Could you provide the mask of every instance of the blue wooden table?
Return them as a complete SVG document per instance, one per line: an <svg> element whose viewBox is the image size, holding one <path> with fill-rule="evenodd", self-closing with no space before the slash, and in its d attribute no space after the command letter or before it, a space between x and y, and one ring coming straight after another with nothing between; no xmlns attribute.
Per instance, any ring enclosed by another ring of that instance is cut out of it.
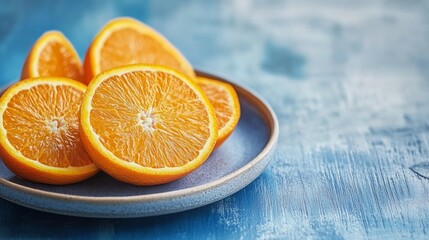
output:
<svg viewBox="0 0 429 240"><path fill-rule="evenodd" d="M36 39L46 30L59 29L71 40L82 58L94 35L109 19L119 16L131 16L141 20L160 31L178 47L196 68L219 75L255 90L272 105L279 118L280 136L271 164L261 176L246 188L223 200L204 207L180 213L157 217L133 219L94 219L63 216L31 210L0 199L0 239L43 238L73 238L126 239L130 238L191 239L281 239L308 238L323 239L400 238L429 239L429 1L365 1L274 0L264 1L193 1L102 1L10 1L0 0L0 83L4 85L17 79L28 50Z"/></svg>

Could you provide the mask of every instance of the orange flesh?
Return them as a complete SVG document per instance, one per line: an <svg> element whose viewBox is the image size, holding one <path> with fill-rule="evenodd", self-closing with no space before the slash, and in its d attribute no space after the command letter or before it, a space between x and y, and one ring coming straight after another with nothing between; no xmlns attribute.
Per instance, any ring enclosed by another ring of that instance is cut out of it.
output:
<svg viewBox="0 0 429 240"><path fill-rule="evenodd" d="M90 158L85 151L79 136L78 125L79 119L79 106L83 96L83 91L67 86L54 86L45 84L31 87L27 90L23 90L11 98L3 117L3 121L4 127L7 131L7 138L12 145L27 158L32 159L46 165L63 168L71 166L75 167L87 165L91 163Z"/></svg>
<svg viewBox="0 0 429 240"><path fill-rule="evenodd" d="M130 28L125 28L116 31L111 34L105 42L100 54L100 67L101 72L112 68L136 63L149 64L153 64L167 66L180 72L188 72L182 68L176 58L167 51L158 41L151 37L138 32Z"/></svg>
<svg viewBox="0 0 429 240"><path fill-rule="evenodd" d="M114 76L102 82L92 99L92 108L90 114L90 123L103 145L117 157L125 161L133 162L146 167L158 168L182 166L196 158L200 153L210 135L210 120L207 114L207 109L196 94L182 81L178 81L175 76L162 72L131 72L118 76Z"/></svg>
<svg viewBox="0 0 429 240"><path fill-rule="evenodd" d="M206 84L202 81L199 85L207 96L209 100L212 104L215 110L216 118L218 123L219 129L222 129L227 123L230 119L233 114L233 109L231 104L232 100L229 95L227 91L223 88L216 86L217 85Z"/></svg>
<svg viewBox="0 0 429 240"><path fill-rule="evenodd" d="M39 76L57 76L66 77L78 80L81 80L83 77L83 71L79 59L76 59L75 55L67 47L60 43L55 41L52 41L47 44L41 52L39 57L38 70Z"/></svg>

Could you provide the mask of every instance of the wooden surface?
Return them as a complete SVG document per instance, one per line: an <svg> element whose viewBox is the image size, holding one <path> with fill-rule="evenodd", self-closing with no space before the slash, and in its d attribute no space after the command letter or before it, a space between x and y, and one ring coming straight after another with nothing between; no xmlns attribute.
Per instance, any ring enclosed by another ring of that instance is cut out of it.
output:
<svg viewBox="0 0 429 240"><path fill-rule="evenodd" d="M118 239L122 238L199 239L300 239L304 238L325 239L428 239L429 221L429 1L411 1L401 0L383 1L367 0L359 1L279 0L259 1L143 1L131 0L120 4L113 1L90 1L80 4L69 1L56 2L42 1L0 1L0 83L6 84L18 78L27 50L43 31L60 28L75 45L82 58L96 31L108 20L117 16L133 16L156 28L178 47L196 68L219 75L254 89L271 103L279 118L280 126L280 138L270 166L258 179L241 191L219 202L197 209L167 216L135 219L88 219L55 215L27 209L0 199L0 238L81 238Z"/></svg>

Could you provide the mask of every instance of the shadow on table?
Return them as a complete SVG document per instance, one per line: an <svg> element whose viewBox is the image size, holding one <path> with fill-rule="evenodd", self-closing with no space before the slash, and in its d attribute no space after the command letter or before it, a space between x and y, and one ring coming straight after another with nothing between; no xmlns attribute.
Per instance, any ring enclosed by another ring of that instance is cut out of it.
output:
<svg viewBox="0 0 429 240"><path fill-rule="evenodd" d="M119 236L129 238L137 237L158 238L164 236L174 236L182 238L202 238L221 234L222 235L240 234L242 231L241 220L249 219L251 211L255 211L261 209L262 199L253 198L255 191L259 191L262 185L268 186L269 174L262 174L260 177L248 186L235 194L221 201L199 208L179 213L153 217L125 219L105 219L76 217L53 214L30 209L0 199L0 238L12 239L31 238L58 238L63 239L73 237L89 239L97 238L106 239Z"/></svg>
<svg viewBox="0 0 429 240"><path fill-rule="evenodd" d="M97 238L102 237L125 236L129 237L146 235L145 233L150 232L155 235L154 230L164 231L161 235L166 234L167 229L173 230L183 228L183 225L197 225L201 226L204 221L210 222L210 218L212 206L208 206L180 213L153 217L125 219L105 219L76 217L60 215L42 212L26 208L0 199L0 207L2 210L7 209L7 216L3 217L7 222L1 223L0 231L0 235L7 239L12 238L49 238L53 237L58 238L68 238L72 236L80 238Z"/></svg>

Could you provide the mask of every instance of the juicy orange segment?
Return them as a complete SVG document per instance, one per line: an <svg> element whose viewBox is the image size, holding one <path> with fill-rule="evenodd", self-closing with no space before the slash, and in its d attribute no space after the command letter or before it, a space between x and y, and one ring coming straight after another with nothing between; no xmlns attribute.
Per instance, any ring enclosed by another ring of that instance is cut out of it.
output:
<svg viewBox="0 0 429 240"><path fill-rule="evenodd" d="M18 176L36 182L51 184L67 184L81 181L97 173L98 169L91 161L79 137L79 108L86 87L81 83L67 78L51 77L28 79L19 82L10 87L3 95L0 100L0 156L8 168Z"/></svg>
<svg viewBox="0 0 429 240"><path fill-rule="evenodd" d="M73 79L81 81L83 78L83 68L79 57L74 48L67 38L60 32L56 31L49 31L44 34L36 41L28 55L23 67L22 72L21 79L52 76L72 78Z"/></svg>
<svg viewBox="0 0 429 240"><path fill-rule="evenodd" d="M150 27L132 18L118 18L111 21L103 27L94 39L90 47L87 52L84 63L85 75L85 82L88 84L95 75L112 68L133 64L154 64L168 67L176 70L194 79L195 74L191 65L183 56L167 39Z"/></svg>
<svg viewBox="0 0 429 240"><path fill-rule="evenodd" d="M237 125L240 117L240 105L238 97L236 92L230 84L216 80L211 79L202 77L197 77L198 83L214 107L215 113L219 128L218 137L217 143L215 148L221 145L231 134Z"/></svg>
<svg viewBox="0 0 429 240"><path fill-rule="evenodd" d="M104 171L118 180L138 185L152 185L170 182L188 174L202 164L208 157L216 143L218 129L213 107L202 91L192 80L173 70L161 67L142 65L135 65L113 69L99 74L91 81L85 94L81 108L81 136L85 146L95 163Z"/></svg>

